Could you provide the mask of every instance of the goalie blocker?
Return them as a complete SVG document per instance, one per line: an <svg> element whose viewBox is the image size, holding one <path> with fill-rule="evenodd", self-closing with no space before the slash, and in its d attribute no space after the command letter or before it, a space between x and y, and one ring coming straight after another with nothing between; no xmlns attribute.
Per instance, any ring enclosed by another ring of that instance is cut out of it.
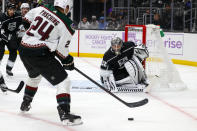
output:
<svg viewBox="0 0 197 131"><path fill-rule="evenodd" d="M104 87L109 90L113 92L146 92L146 87L149 85L147 81L147 77L144 69L142 65L142 61L147 58L149 54L147 48L143 45L142 44L138 45L132 42L124 42L118 37L111 39L111 47L105 52L101 66L100 77L101 75L101 81Z"/></svg>

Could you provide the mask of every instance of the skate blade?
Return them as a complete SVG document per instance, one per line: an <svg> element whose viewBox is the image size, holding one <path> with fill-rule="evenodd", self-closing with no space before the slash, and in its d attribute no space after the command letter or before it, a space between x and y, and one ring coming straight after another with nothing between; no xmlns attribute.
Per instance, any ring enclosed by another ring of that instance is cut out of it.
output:
<svg viewBox="0 0 197 131"><path fill-rule="evenodd" d="M19 113L22 114L26 114L28 111L29 113L29 111L31 108L31 106L29 110L22 110L20 109Z"/></svg>
<svg viewBox="0 0 197 131"><path fill-rule="evenodd" d="M63 125L67 126L71 126L80 125L84 123L80 120L82 119L77 119L75 120L72 122L71 122L68 120L64 120L62 121Z"/></svg>
<svg viewBox="0 0 197 131"><path fill-rule="evenodd" d="M3 96L4 95L8 95L7 91L2 91Z"/></svg>
<svg viewBox="0 0 197 131"><path fill-rule="evenodd" d="M25 111L20 111L22 110L18 111L18 115L23 116L25 116L29 114Z"/></svg>
<svg viewBox="0 0 197 131"><path fill-rule="evenodd" d="M26 111L24 111L20 110L18 114L21 115L25 115L26 113Z"/></svg>
<svg viewBox="0 0 197 131"><path fill-rule="evenodd" d="M1 91L3 95L7 95L8 93L6 89L4 89L0 88L0 93Z"/></svg>
<svg viewBox="0 0 197 131"><path fill-rule="evenodd" d="M13 79L15 77L7 74L6 73L6 77L9 79Z"/></svg>

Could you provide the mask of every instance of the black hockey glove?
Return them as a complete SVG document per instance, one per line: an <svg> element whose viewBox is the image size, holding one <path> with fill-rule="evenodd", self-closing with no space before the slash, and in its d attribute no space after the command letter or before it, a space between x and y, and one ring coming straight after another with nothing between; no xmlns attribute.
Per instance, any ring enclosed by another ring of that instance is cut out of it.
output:
<svg viewBox="0 0 197 131"><path fill-rule="evenodd" d="M62 62L63 66L65 70L74 70L74 60L72 56L70 55L68 55Z"/></svg>

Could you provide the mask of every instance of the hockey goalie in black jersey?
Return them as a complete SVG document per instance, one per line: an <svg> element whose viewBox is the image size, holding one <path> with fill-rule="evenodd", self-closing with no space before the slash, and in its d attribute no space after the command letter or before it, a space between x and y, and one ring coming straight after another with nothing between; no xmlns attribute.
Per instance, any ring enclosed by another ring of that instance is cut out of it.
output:
<svg viewBox="0 0 197 131"><path fill-rule="evenodd" d="M102 82L104 87L109 90L113 92L145 92L147 85L148 87L147 77L144 69L142 63L143 60L147 58L149 54L147 48L143 45L142 44L136 45L135 43L131 42L123 42L121 38L117 37L116 37L111 40L111 47L105 52L101 66L101 73L100 71L101 78L101 82Z"/></svg>

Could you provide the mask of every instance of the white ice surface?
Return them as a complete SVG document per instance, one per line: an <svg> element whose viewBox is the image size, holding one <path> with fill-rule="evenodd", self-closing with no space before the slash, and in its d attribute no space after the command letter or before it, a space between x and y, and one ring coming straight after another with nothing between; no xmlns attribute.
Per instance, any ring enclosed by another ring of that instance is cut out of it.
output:
<svg viewBox="0 0 197 131"><path fill-rule="evenodd" d="M148 94L140 93L142 94L116 94L126 101L131 102L140 100L146 97L149 98L149 103L144 106L136 108L129 108L124 105L109 95L103 92L71 92L72 101L71 106L71 112L72 112L81 116L84 123L83 125L75 126L62 126L56 108L57 105L56 100L56 89L51 87L51 86L47 81L43 79L40 84L38 91L33 101L31 110L26 114L21 114L19 110L23 95L24 89L18 94L10 92L6 95L5 95L0 92L0 131L197 131L197 67L193 67L180 65L176 65L181 77L188 87L187 90L176 92L156 92ZM75 58L75 66L95 80L99 82L99 67L102 59L88 58ZM14 76L12 79L5 76L5 68L8 56L5 54L0 68L6 80L7 85L11 88L15 89L20 80L26 80L26 71L18 57L13 70ZM72 81L79 80L87 80L75 71L72 72L68 72ZM135 121L128 121L128 117L133 117Z"/></svg>

